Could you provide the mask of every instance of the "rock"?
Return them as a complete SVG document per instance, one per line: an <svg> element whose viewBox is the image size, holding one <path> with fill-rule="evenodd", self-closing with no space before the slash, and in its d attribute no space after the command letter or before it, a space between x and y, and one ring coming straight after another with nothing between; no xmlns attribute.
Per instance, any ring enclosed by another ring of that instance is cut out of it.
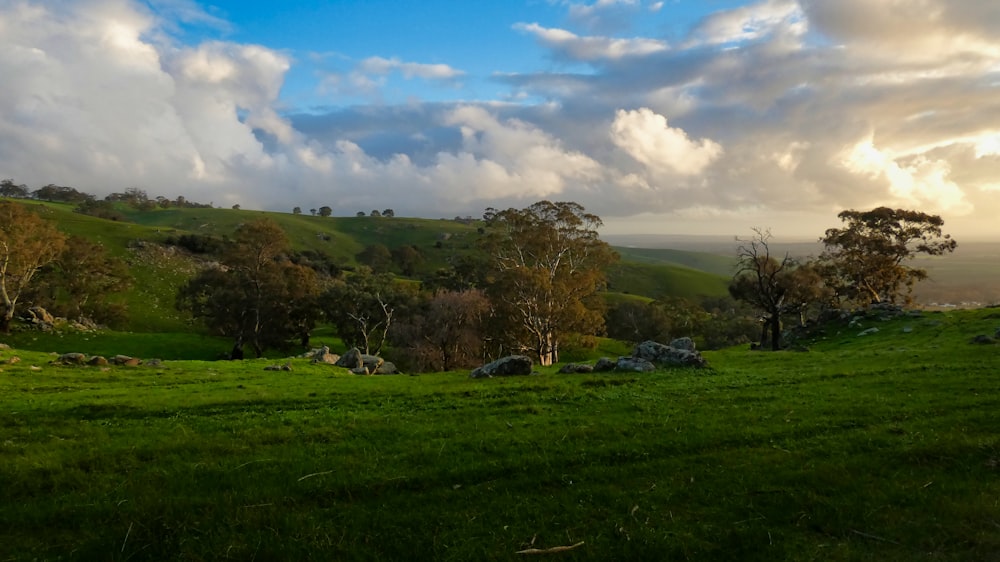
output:
<svg viewBox="0 0 1000 562"><path fill-rule="evenodd" d="M109 361L105 357L101 356L92 356L87 362L88 365L95 366L105 366L109 365Z"/></svg>
<svg viewBox="0 0 1000 562"><path fill-rule="evenodd" d="M34 324L47 324L51 325L55 322L55 318L42 307L40 306L33 307L30 307L27 311L28 315L25 319Z"/></svg>
<svg viewBox="0 0 1000 562"><path fill-rule="evenodd" d="M153 367L161 366L163 362L159 359L154 358L149 360L145 362L145 365Z"/></svg>
<svg viewBox="0 0 1000 562"><path fill-rule="evenodd" d="M992 344L996 343L996 340L989 336L981 334L976 336L972 339L971 343L976 344L984 345L985 344Z"/></svg>
<svg viewBox="0 0 1000 562"><path fill-rule="evenodd" d="M351 348L334 363L335 366L350 369L355 369L363 366L362 353L356 348Z"/></svg>
<svg viewBox="0 0 1000 562"><path fill-rule="evenodd" d="M352 369L350 369L350 372L357 375L369 375L370 373L366 367L363 365Z"/></svg>
<svg viewBox="0 0 1000 562"><path fill-rule="evenodd" d="M638 344L634 350L632 356L660 365L702 367L707 366L707 361L694 348L694 342L688 338L681 338L673 341L684 347L674 347L652 341L648 341Z"/></svg>
<svg viewBox="0 0 1000 562"><path fill-rule="evenodd" d="M691 338L687 337L684 337L675 339L670 342L669 347L676 349L688 351L692 352L696 351L695 343Z"/></svg>
<svg viewBox="0 0 1000 562"><path fill-rule="evenodd" d="M606 357L600 357L593 367L593 372L610 372L614 370L616 365L616 361Z"/></svg>
<svg viewBox="0 0 1000 562"><path fill-rule="evenodd" d="M341 359L341 356L331 353L328 346L323 346L310 355L310 359L312 363L320 363L334 365Z"/></svg>
<svg viewBox="0 0 1000 562"><path fill-rule="evenodd" d="M594 367L590 365L586 364L568 363L559 369L558 373L567 374L590 373L594 372Z"/></svg>
<svg viewBox="0 0 1000 562"><path fill-rule="evenodd" d="M361 354L362 365L367 369L369 373L375 373L380 366L386 362L382 358L377 356L365 354Z"/></svg>
<svg viewBox="0 0 1000 562"><path fill-rule="evenodd" d="M912 333L913 329L912 326L904 326L902 329L903 333Z"/></svg>
<svg viewBox="0 0 1000 562"><path fill-rule="evenodd" d="M0 350L7 350L11 349L9 345L5 343L0 343Z"/></svg>
<svg viewBox="0 0 1000 562"><path fill-rule="evenodd" d="M490 378L496 376L517 376L530 375L532 371L533 363L530 357L522 355L511 355L497 360L483 366L477 368L470 373L470 378Z"/></svg>
<svg viewBox="0 0 1000 562"><path fill-rule="evenodd" d="M638 357L620 357L617 362L615 367L615 371L642 372L648 372L655 371L656 367L653 363L645 359Z"/></svg>
<svg viewBox="0 0 1000 562"><path fill-rule="evenodd" d="M123 366L128 366L132 367L141 365L142 364L142 360L137 358L129 358L122 363L120 364Z"/></svg>
<svg viewBox="0 0 1000 562"><path fill-rule="evenodd" d="M115 355L110 361L116 365L125 365L129 361L133 359L132 357L125 355Z"/></svg>
<svg viewBox="0 0 1000 562"><path fill-rule="evenodd" d="M286 363L283 365L269 365L263 368L266 371L292 371L292 367L290 363Z"/></svg>
<svg viewBox="0 0 1000 562"><path fill-rule="evenodd" d="M86 361L86 356L82 353L77 353L66 353L59 356L55 362L60 363L67 365L83 365Z"/></svg>
<svg viewBox="0 0 1000 562"><path fill-rule="evenodd" d="M874 334L879 332L879 329L877 327L873 327L862 331L862 332L858 333L858 337L861 337Z"/></svg>
<svg viewBox="0 0 1000 562"><path fill-rule="evenodd" d="M393 362L385 361L375 369L371 374L380 375L396 375L401 373Z"/></svg>
<svg viewBox="0 0 1000 562"><path fill-rule="evenodd" d="M15 364L20 362L21 361L20 357L16 356L13 356L6 360L7 365L8 364Z"/></svg>

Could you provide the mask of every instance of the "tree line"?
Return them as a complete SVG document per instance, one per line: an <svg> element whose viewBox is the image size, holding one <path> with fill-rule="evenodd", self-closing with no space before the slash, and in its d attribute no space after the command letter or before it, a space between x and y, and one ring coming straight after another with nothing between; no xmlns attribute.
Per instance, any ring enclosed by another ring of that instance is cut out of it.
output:
<svg viewBox="0 0 1000 562"><path fill-rule="evenodd" d="M602 220L576 203L541 201L523 209L485 210L475 253L455 257L449 266L419 280L413 278L423 258L419 247L371 245L356 256L359 267L349 268L315 252L295 252L281 226L267 218L244 223L229 237L219 239L184 234L169 242L216 258L215 265L203 268L177 291L177 308L188 312L212 333L232 339L231 358L242 358L247 350L258 357L270 348L307 347L317 325L330 325L345 344L376 355L388 345L413 370L445 370L469 366L509 353L528 353L544 365L558 362L565 346L592 346L594 336L607 335L627 342L695 335L710 348L757 340L763 348L780 349L783 322L805 323L828 310L881 302L906 302L915 283L926 278L926 272L907 263L917 254L938 255L955 250L955 241L943 234L941 217L898 209L848 210L838 216L846 225L827 230L822 240L825 250L818 258L806 260L773 254L771 232L758 228L750 238L740 240L736 258L738 269L730 284L728 298L706 298L698 302L675 298L646 302L626 299L609 305L601 293L607 288L606 270L619 256L597 235ZM0 329L8 330L19 303L44 304L71 315L115 315L109 299L131 282L124 264L95 245L59 233L51 224L13 201L0 201L0 302L3 308ZM119 196L133 202L150 201L138 190L128 190ZM389 273L389 263L396 266L402 277Z"/></svg>

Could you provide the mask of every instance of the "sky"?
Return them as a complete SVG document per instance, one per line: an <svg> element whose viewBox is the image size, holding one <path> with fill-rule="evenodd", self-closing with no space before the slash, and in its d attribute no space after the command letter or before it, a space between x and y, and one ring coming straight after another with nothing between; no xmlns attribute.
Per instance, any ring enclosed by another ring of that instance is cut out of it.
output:
<svg viewBox="0 0 1000 562"><path fill-rule="evenodd" d="M1000 239L1000 2L980 0L388 0L351 1L155 0L0 0L0 176L35 189L46 184L68 185L99 196L137 186L151 194L224 206L283 211L331 206L336 216L392 208L397 216L443 217L480 216L486 207L525 207L539 200L576 201L604 220L603 234L710 234L745 236L756 226L781 237L819 238L825 229L840 226L837 212L885 205L939 214L956 239Z"/></svg>

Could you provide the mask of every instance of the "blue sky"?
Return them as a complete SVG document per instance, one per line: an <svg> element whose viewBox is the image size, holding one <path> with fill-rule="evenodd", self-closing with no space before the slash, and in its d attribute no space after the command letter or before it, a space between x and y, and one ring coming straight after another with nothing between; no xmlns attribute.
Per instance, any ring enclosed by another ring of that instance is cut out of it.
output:
<svg viewBox="0 0 1000 562"><path fill-rule="evenodd" d="M941 214L955 236L996 237L1000 197L1000 3L971 0L571 0L303 2L164 0L2 0L0 9L0 175L35 188L48 183L71 185L99 195L137 186L158 195L272 210L329 205L340 215L393 206L398 215L437 217L479 215L485 207L526 206L540 199L577 201L604 219L607 233L719 234L744 235L753 227L771 228L775 235L816 239L845 208L903 207Z"/></svg>

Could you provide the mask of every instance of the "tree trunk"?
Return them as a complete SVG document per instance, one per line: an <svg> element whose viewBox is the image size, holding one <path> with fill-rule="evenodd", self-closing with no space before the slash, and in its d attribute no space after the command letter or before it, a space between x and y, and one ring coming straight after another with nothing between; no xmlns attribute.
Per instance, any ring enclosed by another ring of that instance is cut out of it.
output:
<svg viewBox="0 0 1000 562"><path fill-rule="evenodd" d="M12 320L13 314L13 310L9 309L4 312L3 317L0 317L0 333L9 334L10 332L10 325Z"/></svg>
<svg viewBox="0 0 1000 562"><path fill-rule="evenodd" d="M234 345L231 351L230 356L230 360L241 360L244 358L243 343L241 338Z"/></svg>
<svg viewBox="0 0 1000 562"><path fill-rule="evenodd" d="M769 319L769 323L771 324L771 338L772 342L771 345L772 351L780 351L781 335L781 329L780 316L776 314Z"/></svg>

